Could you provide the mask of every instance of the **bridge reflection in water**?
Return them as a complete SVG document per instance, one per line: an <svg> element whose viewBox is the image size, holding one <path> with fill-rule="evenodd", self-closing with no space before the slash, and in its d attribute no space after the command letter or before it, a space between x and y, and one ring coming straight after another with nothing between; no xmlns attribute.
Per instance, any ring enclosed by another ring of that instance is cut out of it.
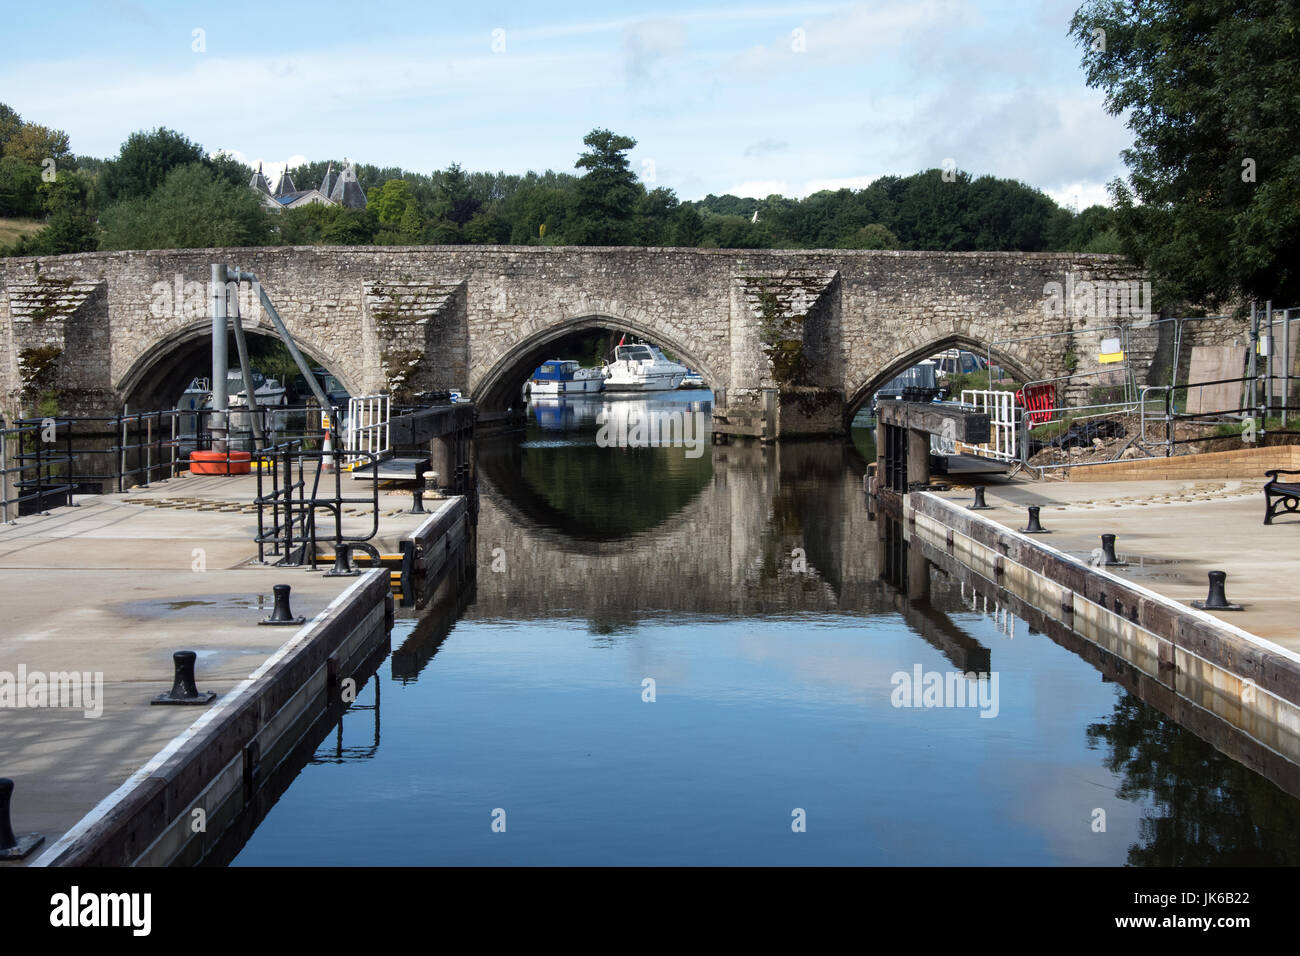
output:
<svg viewBox="0 0 1300 956"><path fill-rule="evenodd" d="M867 461L852 442L714 445L696 460L673 448L602 448L595 442L595 417L577 408L533 423L525 439L479 447L480 512L463 583L394 631L392 655L376 676L385 682L382 747L378 712L346 716L353 750L327 739L245 847L237 863L771 863L923 863L1294 864L1300 861L1300 801L1132 694L1123 664L1092 653L1059 624L909 541L900 524L866 509L861 478ZM1000 675L997 719L970 709L893 707L894 678L913 669ZM1289 777L1239 740L1200 722L1203 736L1296 793ZM506 835L491 832L489 814L500 808L510 817ZM791 833L792 808L808 811L807 833ZM328 762L367 751L372 717L376 747L361 761ZM658 695L653 707L644 699L643 680L653 677ZM348 844L305 838L329 832Z"/></svg>

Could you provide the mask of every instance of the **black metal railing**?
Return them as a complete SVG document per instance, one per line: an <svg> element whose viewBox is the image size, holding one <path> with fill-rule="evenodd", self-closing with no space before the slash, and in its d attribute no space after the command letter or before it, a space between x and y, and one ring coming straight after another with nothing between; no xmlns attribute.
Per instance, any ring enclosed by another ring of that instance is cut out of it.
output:
<svg viewBox="0 0 1300 956"><path fill-rule="evenodd" d="M377 560L378 552L366 544L377 534L379 526L378 475L379 458L367 452L339 449L328 451L304 449L298 439L254 453L257 478L258 533L256 539L259 562L278 557L276 564L289 566L316 565L320 545L329 543L337 555L341 549L359 548L368 552ZM344 495L342 462L346 456L365 459L367 463L354 466L353 471L370 469L371 477L366 495ZM370 529L364 533L345 534L343 528L343 510L348 505L369 505ZM325 511L332 520L324 524L318 522L317 513ZM322 477L328 489L332 485L332 491L322 491ZM332 472L325 468L327 461L334 466Z"/></svg>
<svg viewBox="0 0 1300 956"><path fill-rule="evenodd" d="M71 448L71 431L66 420L48 418L18 422L7 426L0 419L0 519L7 523L22 515L38 513L52 507L70 505L77 486L70 476L75 459Z"/></svg>

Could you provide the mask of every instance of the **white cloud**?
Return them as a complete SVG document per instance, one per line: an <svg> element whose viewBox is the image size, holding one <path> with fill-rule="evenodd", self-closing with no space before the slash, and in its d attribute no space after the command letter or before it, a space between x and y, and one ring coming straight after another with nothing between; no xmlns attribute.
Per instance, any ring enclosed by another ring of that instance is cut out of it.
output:
<svg viewBox="0 0 1300 956"><path fill-rule="evenodd" d="M1056 188L1045 188L1044 192L1060 205L1067 208L1073 208L1077 201L1077 209L1081 211L1093 205L1112 206L1112 200L1104 183L1094 182L1085 183L1075 182Z"/></svg>
<svg viewBox="0 0 1300 956"><path fill-rule="evenodd" d="M269 160L262 157L251 158L237 149L226 148L215 151L209 155L214 155L218 152L223 153L254 169L261 165L265 177L273 188L283 170L287 168L291 169L309 162L308 157L301 155L294 155L285 160ZM318 184L308 184L294 183L300 189L307 188Z"/></svg>

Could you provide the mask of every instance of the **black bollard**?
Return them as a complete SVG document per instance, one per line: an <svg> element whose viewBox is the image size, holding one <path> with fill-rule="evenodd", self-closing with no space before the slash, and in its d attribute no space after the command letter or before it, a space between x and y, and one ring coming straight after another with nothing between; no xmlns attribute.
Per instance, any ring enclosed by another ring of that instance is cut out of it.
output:
<svg viewBox="0 0 1300 956"><path fill-rule="evenodd" d="M44 836L38 833L15 835L10 822L11 800L14 787L13 779L0 778L0 860L22 860L44 841Z"/></svg>
<svg viewBox="0 0 1300 956"><path fill-rule="evenodd" d="M1227 611L1242 611L1245 607L1227 602L1225 590L1226 572L1217 570L1208 572L1209 586L1207 597L1205 601L1191 601L1192 606L1204 610Z"/></svg>
<svg viewBox="0 0 1300 956"><path fill-rule="evenodd" d="M974 490L975 497L973 503L969 507L970 510L991 510L992 506L987 505L985 498L985 490L984 486L976 486Z"/></svg>
<svg viewBox="0 0 1300 956"><path fill-rule="evenodd" d="M178 651L173 654L174 668L174 681L171 691L157 696L151 700L151 704L160 705L203 705L209 703L217 697L215 692L200 693L196 688L195 673L196 652L191 651Z"/></svg>
<svg viewBox="0 0 1300 956"><path fill-rule="evenodd" d="M348 544L341 542L336 545L334 560L334 566L332 570L325 572L323 576L333 577L342 576L358 576L362 573L360 569L354 568L351 563L351 549Z"/></svg>
<svg viewBox="0 0 1300 956"><path fill-rule="evenodd" d="M1041 526L1039 516L1040 510L1040 506L1028 506L1028 526L1020 531L1027 534L1046 534L1050 532Z"/></svg>
<svg viewBox="0 0 1300 956"><path fill-rule="evenodd" d="M1117 556L1115 550L1116 534L1101 534L1103 558L1102 565L1107 567L1114 566L1127 566L1127 562L1120 560Z"/></svg>
<svg viewBox="0 0 1300 956"><path fill-rule="evenodd" d="M272 615L258 623L264 625L279 626L300 625L305 622L305 617L293 617L290 607L290 584L273 585L274 605Z"/></svg>
<svg viewBox="0 0 1300 956"><path fill-rule="evenodd" d="M413 491L413 506L409 514L423 514L427 513L423 504L423 490L417 486Z"/></svg>

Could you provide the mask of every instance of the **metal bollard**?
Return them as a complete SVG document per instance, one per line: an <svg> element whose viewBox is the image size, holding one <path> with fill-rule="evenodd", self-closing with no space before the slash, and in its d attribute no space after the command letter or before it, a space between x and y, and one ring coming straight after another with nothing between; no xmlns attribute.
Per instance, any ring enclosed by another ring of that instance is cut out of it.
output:
<svg viewBox="0 0 1300 956"><path fill-rule="evenodd" d="M422 474L426 484L425 492L431 500L439 500L445 498L438 486L439 473L435 471L427 471Z"/></svg>
<svg viewBox="0 0 1300 956"><path fill-rule="evenodd" d="M1244 610L1243 606L1229 603L1226 598L1225 588L1227 572L1217 570L1208 572L1209 586L1206 601L1191 601L1192 606L1204 610L1227 611L1239 611Z"/></svg>
<svg viewBox="0 0 1300 956"><path fill-rule="evenodd" d="M7 778L0 778L0 860L20 860L27 856L45 840L41 833L28 833L20 836L15 834L10 823L11 800L14 788L14 780Z"/></svg>
<svg viewBox="0 0 1300 956"><path fill-rule="evenodd" d="M1101 534L1103 559L1102 566L1127 566L1128 563L1119 559L1116 554L1115 549L1116 534Z"/></svg>
<svg viewBox="0 0 1300 956"><path fill-rule="evenodd" d="M1039 516L1040 510L1040 506L1028 506L1028 526L1020 531L1027 534L1046 534L1051 532L1041 526Z"/></svg>
<svg viewBox="0 0 1300 956"><path fill-rule="evenodd" d="M991 510L992 506L987 505L985 498L985 486L975 486L974 492L975 496L973 504L967 507L971 510Z"/></svg>
<svg viewBox="0 0 1300 956"><path fill-rule="evenodd" d="M423 489L418 486L413 489L413 506L409 514L427 514L423 504Z"/></svg>
<svg viewBox="0 0 1300 956"><path fill-rule="evenodd" d="M205 705L218 697L214 691L201 693L196 689L195 674L196 653L192 651L178 651L173 654L174 668L174 681L171 691L158 695L151 700L152 705Z"/></svg>
<svg viewBox="0 0 1300 956"><path fill-rule="evenodd" d="M336 545L333 569L324 573L323 576L329 577L348 576L346 577L358 576L362 573L360 569L353 567L351 563L351 548L346 542L340 542ZM286 605L288 599L286 594Z"/></svg>
<svg viewBox="0 0 1300 956"><path fill-rule="evenodd" d="M258 622L263 625L279 626L300 625L305 622L305 617L293 617L290 607L290 584L273 585L274 605L272 615L268 618Z"/></svg>

